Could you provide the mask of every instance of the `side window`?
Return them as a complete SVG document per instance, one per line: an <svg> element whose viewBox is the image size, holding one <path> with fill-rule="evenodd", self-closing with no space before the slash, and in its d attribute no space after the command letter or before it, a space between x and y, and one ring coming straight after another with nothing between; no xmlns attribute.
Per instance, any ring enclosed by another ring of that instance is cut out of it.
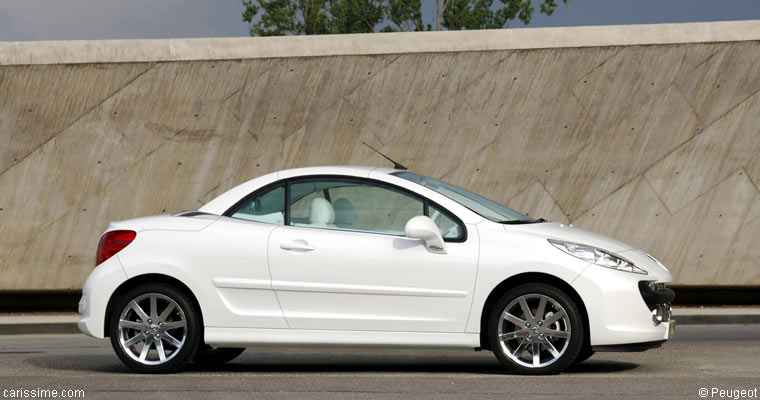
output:
<svg viewBox="0 0 760 400"><path fill-rule="evenodd" d="M462 236L462 229L459 224L452 219L447 213L432 205L429 205L429 216L436 224L440 231L443 238L446 239L460 239Z"/></svg>
<svg viewBox="0 0 760 400"><path fill-rule="evenodd" d="M291 224L297 226L307 226L403 236L406 223L412 217L424 214L424 202L403 192L370 182L351 179L336 179L334 180L311 180L291 184Z"/></svg>
<svg viewBox="0 0 760 400"><path fill-rule="evenodd" d="M284 216L285 190L284 185L279 185L250 197L230 213L230 217L254 221L275 224L284 224Z"/></svg>

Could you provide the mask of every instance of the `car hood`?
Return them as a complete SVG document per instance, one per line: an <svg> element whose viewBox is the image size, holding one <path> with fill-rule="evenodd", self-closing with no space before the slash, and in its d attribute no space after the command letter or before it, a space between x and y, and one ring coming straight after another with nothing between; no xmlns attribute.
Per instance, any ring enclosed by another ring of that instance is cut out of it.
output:
<svg viewBox="0 0 760 400"><path fill-rule="evenodd" d="M635 249L635 247L611 238L568 225L555 222L549 222L545 223L536 223L520 225L504 225L505 230L513 232L520 231L542 236L547 238L593 246L615 253Z"/></svg>

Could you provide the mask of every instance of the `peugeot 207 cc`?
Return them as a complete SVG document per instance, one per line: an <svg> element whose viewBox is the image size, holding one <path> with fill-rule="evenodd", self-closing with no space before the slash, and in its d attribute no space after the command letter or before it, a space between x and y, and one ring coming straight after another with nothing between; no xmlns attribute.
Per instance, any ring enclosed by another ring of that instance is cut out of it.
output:
<svg viewBox="0 0 760 400"><path fill-rule="evenodd" d="M552 374L589 358L595 351L639 351L660 346L673 334L674 322L670 317L673 292L664 285L672 280L669 271L651 255L624 243L561 223L535 220L457 186L403 170L362 167L314 167L273 172L241 184L193 211L112 222L98 243L96 265L86 281L80 303L80 331L98 338L109 337L117 356L137 372L173 372L191 363L225 363L250 346L359 346L484 349L492 351L507 371L522 374Z"/></svg>

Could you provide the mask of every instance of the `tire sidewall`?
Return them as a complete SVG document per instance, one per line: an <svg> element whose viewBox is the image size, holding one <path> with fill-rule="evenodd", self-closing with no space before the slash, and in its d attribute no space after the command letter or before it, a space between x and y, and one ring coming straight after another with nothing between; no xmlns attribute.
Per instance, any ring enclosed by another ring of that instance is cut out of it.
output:
<svg viewBox="0 0 760 400"><path fill-rule="evenodd" d="M174 372L184 367L195 357L202 339L202 325L200 313L195 304L187 294L171 285L160 283L152 283L138 286L127 291L116 300L109 316L109 333L112 346L120 360L132 370L139 373L169 373ZM122 312L133 299L148 293L158 293L169 297L175 301L184 312L187 325L187 335L184 344L177 355L164 363L156 365L147 365L133 359L122 349L119 339L118 324Z"/></svg>
<svg viewBox="0 0 760 400"><path fill-rule="evenodd" d="M501 364L511 373L530 375L551 374L559 373L571 365L579 355L583 346L586 334L582 315L576 303L566 293L552 285L540 283L530 283L517 286L503 294L494 304L489 316L488 327L488 336L490 347ZM498 339L498 326L501 315L508 304L515 299L526 294L539 294L554 298L565 310L571 323L571 335L570 342L564 354L552 364L539 368L530 368L516 363L508 356L504 352Z"/></svg>

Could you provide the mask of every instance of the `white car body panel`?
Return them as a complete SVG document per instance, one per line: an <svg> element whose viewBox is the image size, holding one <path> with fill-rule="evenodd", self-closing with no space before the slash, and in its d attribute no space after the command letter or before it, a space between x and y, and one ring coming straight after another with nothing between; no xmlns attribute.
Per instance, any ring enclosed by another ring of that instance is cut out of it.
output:
<svg viewBox="0 0 760 400"><path fill-rule="evenodd" d="M458 332L464 332L474 289L478 257L478 240L476 232L464 243L448 243L448 254L430 253L418 240L395 236L302 227L280 226L273 231L269 243L269 258L274 288L290 327L296 329ZM281 249L281 245L298 240L316 248L307 252Z"/></svg>
<svg viewBox="0 0 760 400"><path fill-rule="evenodd" d="M200 304L207 344L220 346L293 345L347 345L439 347L479 347L483 308L491 292L505 280L523 274L542 274L561 281L576 292L587 312L591 345L614 345L668 339L668 322L655 326L638 289L638 281L670 282L670 272L640 250L610 238L555 223L504 225L491 222L456 202L428 188L390 174L396 170L365 167L316 167L290 170L265 175L239 185L198 209L211 215L147 217L113 223L107 230L126 229L137 231L137 238L127 247L94 269L84 286L79 327L90 336L103 337L107 321L106 306L118 287L133 278L148 274L163 275L178 280L190 290ZM435 202L459 218L467 228L467 240L461 243L446 242L447 254L429 253L421 240L397 236L262 223L220 216L254 190L283 179L309 175L340 175L373 179L404 188ZM552 246L546 239L556 239L596 246L617 253L649 272L645 275L618 271L587 263ZM282 244L300 240L316 248L312 251L286 250Z"/></svg>

